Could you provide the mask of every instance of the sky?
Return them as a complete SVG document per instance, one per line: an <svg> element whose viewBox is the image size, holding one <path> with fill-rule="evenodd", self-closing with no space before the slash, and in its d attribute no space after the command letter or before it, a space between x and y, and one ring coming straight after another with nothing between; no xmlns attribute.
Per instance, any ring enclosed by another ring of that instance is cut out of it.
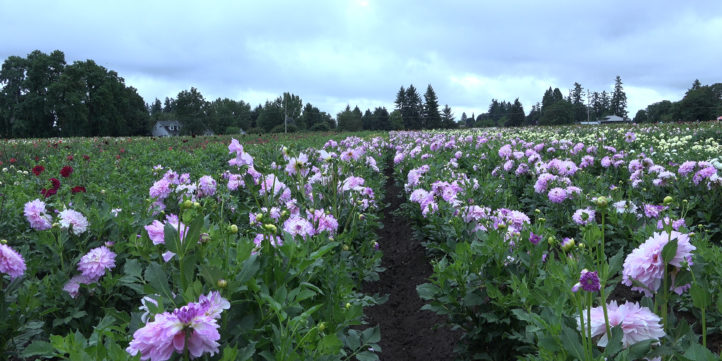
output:
<svg viewBox="0 0 722 361"><path fill-rule="evenodd" d="M68 63L90 59L123 77L148 102L168 97L175 98L180 91L196 87L208 101L221 97L242 100L255 106L289 91L334 116L348 105L364 109L384 106L391 110L399 88L413 84L421 96L430 83L442 105L449 104L456 117L486 112L492 99L511 101L519 97L527 114L548 87L559 88L565 96L576 81L589 91L613 91L615 76L620 76L627 96L629 116L658 100L679 101L696 78L703 84L722 82L722 0L680 1L633 1L629 0L575 1L459 1L332 0L324 1L190 1L178 0L74 1L0 0L0 61L14 55L24 57L35 49L47 53L61 49Z"/></svg>

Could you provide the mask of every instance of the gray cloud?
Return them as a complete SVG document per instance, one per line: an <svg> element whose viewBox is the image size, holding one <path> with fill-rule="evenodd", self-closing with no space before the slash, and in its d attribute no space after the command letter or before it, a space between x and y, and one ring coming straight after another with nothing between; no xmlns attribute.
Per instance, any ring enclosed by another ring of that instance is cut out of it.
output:
<svg viewBox="0 0 722 361"><path fill-rule="evenodd" d="M691 2L659 1L653 3L618 0L600 2L558 1L545 2L529 1L479 2L452 0L439 3L369 0L331 1L232 1L196 2L185 1L123 2L71 1L64 2L0 0L0 37L2 41L0 60L11 55L23 56L36 49L47 52L57 49L64 51L68 61L91 59L123 76L149 102L195 86L208 98L225 97L240 98L255 104L289 90L333 115L348 103L366 108L381 105L391 107L397 88L413 83L421 93L431 83L443 104L449 104L456 112L484 112L492 98L511 101L518 96L528 111L548 87L559 87L565 94L575 81L592 90L610 90L615 76L621 75L628 95L630 113L662 99L678 100L696 77L704 84L722 81L721 56L717 46L722 42L722 2L712 0Z"/></svg>

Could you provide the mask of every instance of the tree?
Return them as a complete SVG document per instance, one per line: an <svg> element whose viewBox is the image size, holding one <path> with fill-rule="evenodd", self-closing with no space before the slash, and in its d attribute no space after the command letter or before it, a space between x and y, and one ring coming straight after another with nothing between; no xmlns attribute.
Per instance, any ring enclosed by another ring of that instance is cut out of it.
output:
<svg viewBox="0 0 722 361"><path fill-rule="evenodd" d="M649 122L657 123L663 121L665 122L673 120L673 104L668 100L665 100L649 105L646 110L647 114L647 118Z"/></svg>
<svg viewBox="0 0 722 361"><path fill-rule="evenodd" d="M337 114L338 130L343 131L358 131L362 129L362 115L360 109L356 106L352 111L348 104L345 110Z"/></svg>
<svg viewBox="0 0 722 361"><path fill-rule="evenodd" d="M422 129L422 111L423 107L421 99L412 83L406 90L403 106L402 111L401 109L405 129L410 129L415 130Z"/></svg>
<svg viewBox="0 0 722 361"><path fill-rule="evenodd" d="M627 120L628 114L627 109L627 98L622 86L621 76L617 76L615 80L615 86L610 103L610 110L612 114L619 116Z"/></svg>
<svg viewBox="0 0 722 361"><path fill-rule="evenodd" d="M515 127L523 125L525 118L525 113L523 107L518 98L516 98L514 102L510 106L507 119L508 119L505 125Z"/></svg>
<svg viewBox="0 0 722 361"><path fill-rule="evenodd" d="M572 123L572 105L568 102L564 100L555 103L547 107L547 108L542 114L541 118L539 122L540 125L557 125L568 124Z"/></svg>
<svg viewBox="0 0 722 361"><path fill-rule="evenodd" d="M234 134L238 132L242 129L246 130L250 129L251 121L251 110L250 105L241 100L237 101L226 98L218 98L210 103L208 109L208 119L207 126L217 134Z"/></svg>
<svg viewBox="0 0 722 361"><path fill-rule="evenodd" d="M441 116L439 112L438 105L438 99L430 83L427 87L427 90L424 96L425 102L423 108L424 127L427 129L437 129L441 128L442 124Z"/></svg>
<svg viewBox="0 0 722 361"><path fill-rule="evenodd" d="M647 116L647 112L643 109L639 109L641 110L638 110L633 120L634 123L645 123L648 121Z"/></svg>
<svg viewBox="0 0 722 361"><path fill-rule="evenodd" d="M403 117L400 111L399 110L395 110L389 114L389 118L390 130L399 130L404 129Z"/></svg>
<svg viewBox="0 0 722 361"><path fill-rule="evenodd" d="M676 118L685 121L703 121L715 119L717 107L720 101L718 97L715 94L711 87L707 86L701 86L695 84L687 91L683 99L679 102L676 114Z"/></svg>
<svg viewBox="0 0 722 361"><path fill-rule="evenodd" d="M373 119L372 130L391 130L391 126L389 118L389 113L385 107L376 107L373 113Z"/></svg>
<svg viewBox="0 0 722 361"><path fill-rule="evenodd" d="M458 127L458 125L455 121L454 119L454 115L452 112L451 108L447 105L446 104L442 110L441 117L441 123L443 128L446 129L454 129Z"/></svg>
<svg viewBox="0 0 722 361"><path fill-rule="evenodd" d="M179 92L175 101L174 112L182 127L181 132L188 135L202 134L208 130L207 121L207 110L208 104L200 92L192 86L191 89Z"/></svg>
<svg viewBox="0 0 722 361"><path fill-rule="evenodd" d="M362 128L364 130L369 130L373 129L373 115L369 109L367 109L364 113L361 118Z"/></svg>
<svg viewBox="0 0 722 361"><path fill-rule="evenodd" d="M280 103L284 113L284 123L292 122L299 118L301 114L301 110L303 106L303 102L299 96L286 92L284 92L282 96L275 100Z"/></svg>
<svg viewBox="0 0 722 361"><path fill-rule="evenodd" d="M397 93L395 101L396 108L394 109L401 111L405 108L404 107L406 100L406 92L403 86L401 86L399 91Z"/></svg>
<svg viewBox="0 0 722 361"><path fill-rule="evenodd" d="M540 103L536 103L536 104L532 106L532 108L529 113L526 117L524 123L524 125L538 125L541 117L541 107Z"/></svg>
<svg viewBox="0 0 722 361"><path fill-rule="evenodd" d="M284 118L285 114L279 99L273 102L267 101L260 112L256 121L257 127L262 129L265 132L270 132L275 128L283 126L284 122Z"/></svg>
<svg viewBox="0 0 722 361"><path fill-rule="evenodd" d="M155 98L155 100L151 105L149 110L150 118L154 121L159 121L162 113L163 109L161 101L157 98Z"/></svg>

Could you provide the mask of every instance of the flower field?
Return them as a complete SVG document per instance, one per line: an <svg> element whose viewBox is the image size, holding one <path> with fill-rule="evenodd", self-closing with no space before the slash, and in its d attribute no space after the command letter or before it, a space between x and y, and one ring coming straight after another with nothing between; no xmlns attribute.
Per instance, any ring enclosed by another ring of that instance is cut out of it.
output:
<svg viewBox="0 0 722 361"><path fill-rule="evenodd" d="M393 167L393 181L404 189L404 201L397 213L409 222L432 261L433 274L416 289L426 306L462 335L454 356L460 359L595 360L671 359L717 360L722 339L722 227L721 130L715 123L656 126L535 128L441 132L403 132L349 136L334 134L270 138L248 137L43 139L1 141L0 225L4 231L1 245L0 352L9 359L136 360L202 359L230 360L384 360L383 329L365 321L364 311L382 301L384 295L364 295L361 284L392 276L383 272L377 234L390 221L384 218L385 167Z"/></svg>

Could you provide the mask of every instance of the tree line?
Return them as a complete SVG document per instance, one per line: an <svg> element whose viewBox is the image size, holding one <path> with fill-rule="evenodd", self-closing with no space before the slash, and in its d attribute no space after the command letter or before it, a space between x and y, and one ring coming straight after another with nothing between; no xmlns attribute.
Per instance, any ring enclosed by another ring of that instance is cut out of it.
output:
<svg viewBox="0 0 722 361"><path fill-rule="evenodd" d="M150 135L154 124L163 120L175 120L181 124L181 134L238 134L241 130L251 133L308 131L326 131L449 129L459 127L505 127L572 124L588 120L595 121L612 114L627 119L627 99L620 76L616 76L614 89L611 93L586 90L576 81L566 97L558 88L549 88L527 114L518 98L513 101L492 99L487 112L478 115L462 113L458 123L448 104L440 109L439 100L432 86L428 85L422 97L413 84L399 88L391 112L384 107L362 110L349 105L334 117L310 103L304 104L300 96L287 92L277 98L255 106L241 100L219 98L209 101L195 88L180 91L175 98L156 99L149 104L115 72L88 60L67 64L63 52L56 50L49 54L36 50L24 57L10 56L4 62L0 71L0 137L7 138L70 136L119 136ZM722 83L703 85L696 79L682 100L675 102L665 100L638 111L634 118L635 122L683 121L710 120L722 114Z"/></svg>

